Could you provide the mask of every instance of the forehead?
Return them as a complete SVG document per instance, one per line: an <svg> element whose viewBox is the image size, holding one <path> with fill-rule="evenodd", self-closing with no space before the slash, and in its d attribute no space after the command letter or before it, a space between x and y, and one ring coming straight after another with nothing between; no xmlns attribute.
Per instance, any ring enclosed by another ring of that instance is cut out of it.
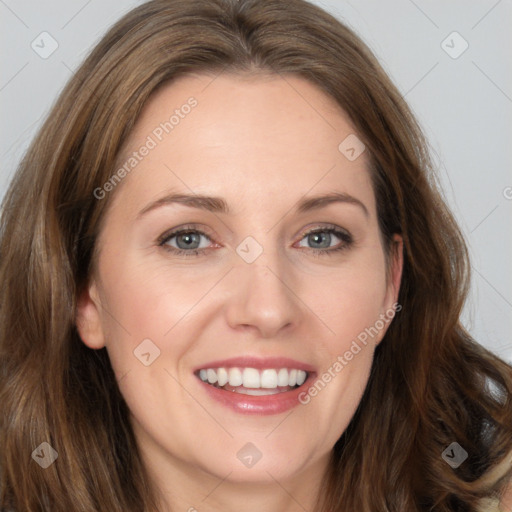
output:
<svg viewBox="0 0 512 512"><path fill-rule="evenodd" d="M169 188L192 192L257 201L260 207L270 206L270 202L263 204L263 197L271 195L275 204L276 193L287 203L309 193L314 194L334 189L357 195L372 209L373 195L365 151L355 160L346 157L344 140L353 141L355 131L348 117L335 101L315 85L300 77L272 75L245 77L223 74L216 75L187 75L162 86L152 96L143 110L118 159L118 166L125 165L134 153L146 146L152 148L142 157L138 156L136 167L122 185L129 188L132 198L153 199L155 195Z"/></svg>

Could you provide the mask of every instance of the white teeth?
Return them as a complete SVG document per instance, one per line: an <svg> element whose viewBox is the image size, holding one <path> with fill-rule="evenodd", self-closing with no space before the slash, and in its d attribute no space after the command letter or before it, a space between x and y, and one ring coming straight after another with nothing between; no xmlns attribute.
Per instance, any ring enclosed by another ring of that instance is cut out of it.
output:
<svg viewBox="0 0 512 512"><path fill-rule="evenodd" d="M307 375L307 373L306 372L302 370L298 370L297 373L297 377L296 384L300 386L301 385L305 382Z"/></svg>
<svg viewBox="0 0 512 512"><path fill-rule="evenodd" d="M218 381L216 371L212 369L208 369L207 372L207 378L209 383L212 384Z"/></svg>
<svg viewBox="0 0 512 512"><path fill-rule="evenodd" d="M223 386L229 381L229 377L228 373L225 368L219 368L217 371L218 384L219 386Z"/></svg>
<svg viewBox="0 0 512 512"><path fill-rule="evenodd" d="M243 371L243 387L248 388L260 388L260 376L259 371L253 368L245 368Z"/></svg>
<svg viewBox="0 0 512 512"><path fill-rule="evenodd" d="M273 369L264 369L261 374L261 388L265 388L269 389L276 388L278 384L277 371Z"/></svg>
<svg viewBox="0 0 512 512"><path fill-rule="evenodd" d="M237 368L230 368L229 371L229 385L234 387L243 385L242 384L242 372Z"/></svg>
<svg viewBox="0 0 512 512"><path fill-rule="evenodd" d="M249 390L266 389L277 389L278 387L299 386L303 384L308 376L307 372L303 370L282 368L280 369L266 369L260 370L253 368L238 368L214 368L202 369L199 372L199 376L202 381L222 387L228 384L232 387L242 387ZM259 394L249 392L245 394Z"/></svg>
<svg viewBox="0 0 512 512"><path fill-rule="evenodd" d="M288 384L288 370L284 368L282 369L280 369L278 373L278 385L281 386L287 386Z"/></svg>

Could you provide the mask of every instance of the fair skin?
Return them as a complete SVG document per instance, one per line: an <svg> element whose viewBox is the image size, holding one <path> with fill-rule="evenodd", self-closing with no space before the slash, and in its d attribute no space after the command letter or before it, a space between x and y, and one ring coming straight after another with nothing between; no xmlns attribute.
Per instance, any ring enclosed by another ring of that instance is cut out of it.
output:
<svg viewBox="0 0 512 512"><path fill-rule="evenodd" d="M123 159L142 146L149 135L192 95L198 103L117 186L98 241L98 264L87 291L80 297L77 324L83 342L92 349L106 347L121 391L131 411L133 429L144 461L158 489L163 511L222 511L269 512L313 511L333 445L347 427L359 403L368 380L376 344L380 342L389 324L380 329L316 396L283 412L246 415L212 399L194 370L208 362L240 356L292 358L310 365L318 378L349 350L356 337L390 310L397 300L402 268L402 242L397 235L387 280L385 255L378 227L376 205L365 153L351 162L337 147L354 129L341 109L317 87L298 77L242 78L222 74L212 81L212 76L186 76L160 90L149 100L123 150ZM139 216L148 205L171 192L223 197L231 212L213 212L174 203L156 207ZM175 237L159 245L161 234L194 223L202 254L188 258L171 250L187 248L185 237ZM301 213L294 210L298 201L337 191L361 202L337 202ZM147 338L160 350L160 356L146 367L132 352ZM235 249L250 235L264 251L250 264ZM247 442L255 446L262 457L250 468L236 456ZM351 235L352 244L324 231L318 238L305 232L328 227L334 226ZM344 250L325 254L342 245Z"/></svg>
<svg viewBox="0 0 512 512"><path fill-rule="evenodd" d="M503 492L503 494L500 503L500 507L502 511L503 512L512 512L512 481L510 481L506 486ZM512 460L510 460L511 465L512 464Z"/></svg>

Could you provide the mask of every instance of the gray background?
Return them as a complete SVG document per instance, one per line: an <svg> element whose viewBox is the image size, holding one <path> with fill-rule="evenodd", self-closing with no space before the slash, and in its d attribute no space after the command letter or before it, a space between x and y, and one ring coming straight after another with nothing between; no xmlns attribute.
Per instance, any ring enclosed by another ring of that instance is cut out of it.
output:
<svg viewBox="0 0 512 512"><path fill-rule="evenodd" d="M472 261L473 279L471 292L464 314L464 325L483 344L512 363L512 273L510 267L512 260L512 46L511 42L512 0L394 0L385 2L376 0L325 0L313 2L323 7L352 27L369 44L416 114L432 146L432 151L446 199L456 216L468 241ZM0 0L0 35L1 41L0 74L0 194L1 198L22 155L63 86L94 44L121 15L142 2L131 0ZM50 56L43 54L52 50L52 45L59 45Z"/></svg>

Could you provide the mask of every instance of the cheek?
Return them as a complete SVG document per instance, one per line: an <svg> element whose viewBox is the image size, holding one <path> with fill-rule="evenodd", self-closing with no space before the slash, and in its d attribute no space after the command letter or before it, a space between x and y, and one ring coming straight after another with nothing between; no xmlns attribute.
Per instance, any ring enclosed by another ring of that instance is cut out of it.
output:
<svg viewBox="0 0 512 512"><path fill-rule="evenodd" d="M103 280L104 289L108 290L107 299L111 314L107 316L107 322L111 325L118 337L113 334L112 339L130 339L129 344L137 344L147 337L159 344L173 340L173 349L177 348L173 330L177 326L187 322L187 315L193 312L194 305L198 304L207 289L211 287L210 281L201 279L193 275L193 271L188 270L178 271L162 265L157 267L126 259L114 266L105 263Z"/></svg>
<svg viewBox="0 0 512 512"><path fill-rule="evenodd" d="M311 407L315 414L306 414L306 421L319 424L330 425L325 435L326 444L335 442L348 425L359 404L367 384L372 365L375 345L383 336L390 320L382 319L385 313L386 283L384 268L384 258L371 256L366 260L361 259L357 264L339 270L319 279L304 292L307 302L325 326L324 335L318 338L317 350L322 352L322 365L317 378L302 397L302 403L307 407Z"/></svg>
<svg viewBox="0 0 512 512"><path fill-rule="evenodd" d="M304 301L308 304L325 326L325 334L322 338L327 344L325 348L332 355L348 349L352 340L356 339L359 335L370 329L375 342L382 336L382 322L379 322L380 315L385 312L387 289L383 258L377 257L370 257L366 261L362 259L355 264L340 268L316 279L305 281L303 292ZM374 331L376 327L380 334Z"/></svg>
<svg viewBox="0 0 512 512"><path fill-rule="evenodd" d="M330 338L324 336L322 348L324 352L323 363L319 369L317 377L301 394L299 399L305 411L303 415L303 426L306 431L314 432L320 428L322 433L318 441L318 449L324 451L330 450L349 425L359 405L369 378L373 361L374 347L372 343L361 343L352 334L360 331L361 319L364 315L359 312L361 318L353 318L349 321L337 324L338 332Z"/></svg>
<svg viewBox="0 0 512 512"><path fill-rule="evenodd" d="M164 395L171 394L174 402L182 399L183 392L168 374L174 375L183 383L192 378L189 369L197 355L196 344L200 344L208 327L214 331L226 326L219 315L226 298L219 291L223 286L215 286L219 279L230 268L194 270L190 267L173 265L166 263L149 263L127 257L121 261L105 258L103 267L102 282L106 295L109 312L104 317L109 337L106 343L110 361L118 380L129 377L123 380L123 393L134 412L140 405L143 413L152 399L156 405ZM153 397L154 389L160 389L160 396ZM137 382L134 387L128 383Z"/></svg>

